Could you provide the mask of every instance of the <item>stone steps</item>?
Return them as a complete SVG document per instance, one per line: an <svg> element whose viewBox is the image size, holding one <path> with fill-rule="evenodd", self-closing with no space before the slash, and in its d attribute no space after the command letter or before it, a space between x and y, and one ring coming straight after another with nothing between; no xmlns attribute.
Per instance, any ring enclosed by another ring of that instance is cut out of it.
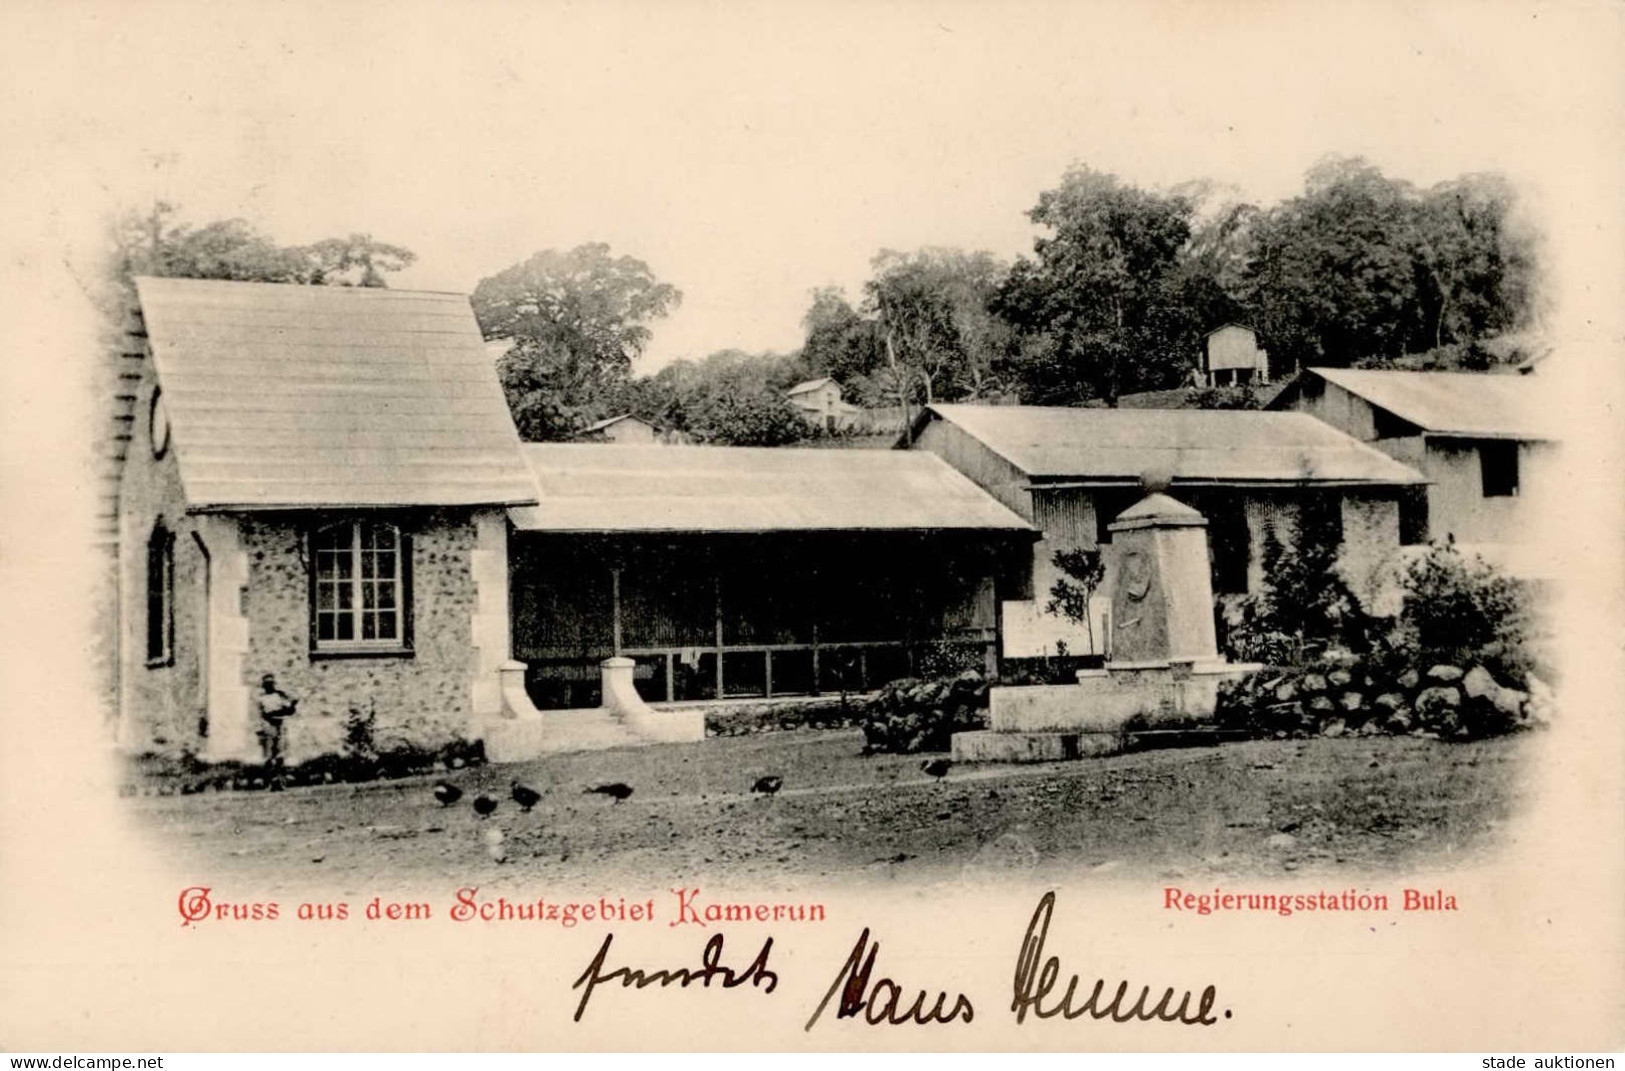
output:
<svg viewBox="0 0 1625 1071"><path fill-rule="evenodd" d="M652 741L633 732L617 717L600 709L545 711L546 733L542 749L549 751L599 750L617 747L646 745Z"/></svg>

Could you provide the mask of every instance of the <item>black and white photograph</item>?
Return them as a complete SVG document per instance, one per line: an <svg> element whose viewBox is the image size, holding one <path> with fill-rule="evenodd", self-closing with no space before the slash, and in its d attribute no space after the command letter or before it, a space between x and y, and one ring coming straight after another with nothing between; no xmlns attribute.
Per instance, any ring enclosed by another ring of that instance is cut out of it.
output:
<svg viewBox="0 0 1625 1071"><path fill-rule="evenodd" d="M1614 1051L1622 1042L1620 595L1621 10L1594 4L496 4L21 4L4 14L14 286L7 383L8 766L0 828L16 957L0 957L0 1046L21 1051L479 1051L629 1048ZM253 1015L202 979L250 962L277 993ZM524 1003L496 1016L456 982L531 978ZM142 1014L129 995L155 985L208 1015ZM359 991L347 1023L306 1011ZM445 953L444 979L400 972Z"/></svg>

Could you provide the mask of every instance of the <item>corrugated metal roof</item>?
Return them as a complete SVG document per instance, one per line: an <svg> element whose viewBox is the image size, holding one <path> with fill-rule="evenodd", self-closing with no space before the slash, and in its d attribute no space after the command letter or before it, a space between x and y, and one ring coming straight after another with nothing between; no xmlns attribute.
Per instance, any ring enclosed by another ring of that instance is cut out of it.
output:
<svg viewBox="0 0 1625 1071"><path fill-rule="evenodd" d="M526 444L522 449L534 475L540 505L509 510L514 524L520 530L563 532L754 532L813 530L1033 530L1031 526L933 454L888 451L582 444Z"/></svg>
<svg viewBox="0 0 1625 1071"><path fill-rule="evenodd" d="M792 387L786 392L788 396L794 396L815 390L834 381L829 377L822 377L802 382Z"/></svg>
<svg viewBox="0 0 1625 1071"><path fill-rule="evenodd" d="M199 509L417 505L508 505L535 502L535 490L518 449L520 442L466 296L456 294L141 277L136 284L188 505Z"/></svg>
<svg viewBox="0 0 1625 1071"><path fill-rule="evenodd" d="M1550 420L1545 419L1527 381L1517 377L1475 373L1313 368L1307 370L1427 431L1442 434L1481 437L1499 437L1535 440L1559 438Z"/></svg>
<svg viewBox="0 0 1625 1071"><path fill-rule="evenodd" d="M1289 412L1198 410L1132 410L1013 406L935 405L927 409L961 428L1031 477L1050 479L1133 479L1150 469L1165 469L1182 481L1355 483L1385 485L1426 483L1422 474L1308 415Z"/></svg>

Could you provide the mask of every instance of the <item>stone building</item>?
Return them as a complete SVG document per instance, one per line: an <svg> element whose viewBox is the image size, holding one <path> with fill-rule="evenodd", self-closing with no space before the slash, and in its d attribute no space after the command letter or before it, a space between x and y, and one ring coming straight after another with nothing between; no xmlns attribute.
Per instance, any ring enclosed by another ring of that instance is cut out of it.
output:
<svg viewBox="0 0 1625 1071"><path fill-rule="evenodd" d="M458 740L499 740L491 754L535 754L538 748L695 737L704 721L639 704L862 689L910 672L924 653L952 648L981 665L997 652L996 592L1021 592L1035 530L938 458L881 451L761 450L602 443L521 445L466 297L448 294L139 277L120 382L129 417L118 483L117 743L127 751L246 761L259 759L257 692L264 674L299 702L285 745L290 763L343 749L350 712L371 718L376 741L433 748ZM615 663L631 676L614 712L599 688Z"/></svg>
<svg viewBox="0 0 1625 1071"><path fill-rule="evenodd" d="M509 654L506 508L537 501L510 416L466 297L449 294L140 277L127 361L133 418L118 491L120 608L118 741L127 750L193 754L213 760L257 758L255 691L264 673L301 703L289 726L289 759L338 749L350 709L375 716L375 733L428 745L475 736L479 717L499 710L499 670Z"/></svg>
<svg viewBox="0 0 1625 1071"><path fill-rule="evenodd" d="M1450 537L1461 547L1524 577L1539 578L1545 565L1533 547L1547 512L1541 502L1542 492L1550 492L1559 460L1557 432L1536 401L1530 380L1517 375L1313 368L1306 370L1271 403L1271 409L1290 409L1312 416L1422 472L1428 484L1402 499L1402 540L1409 545Z"/></svg>
<svg viewBox="0 0 1625 1071"><path fill-rule="evenodd" d="M1426 480L1418 471L1306 414L1215 410L1134 410L1008 406L936 405L927 407L899 446L936 453L1044 534L1032 551L1033 596L1001 604L1003 654L1007 657L1034 657L1053 653L1059 640L1074 654L1096 653L1108 631L1101 619L1115 579L1109 572L1097 598L1092 631L1045 612L1048 593L1058 575L1052 556L1060 549L1095 549L1111 541L1110 523L1137 499L1140 475L1153 470L1172 475L1170 494L1206 517L1214 592L1221 596L1253 592L1261 586L1266 535L1290 544L1308 495L1335 498L1343 536L1341 569L1352 589L1376 612L1392 611L1400 547L1399 500Z"/></svg>

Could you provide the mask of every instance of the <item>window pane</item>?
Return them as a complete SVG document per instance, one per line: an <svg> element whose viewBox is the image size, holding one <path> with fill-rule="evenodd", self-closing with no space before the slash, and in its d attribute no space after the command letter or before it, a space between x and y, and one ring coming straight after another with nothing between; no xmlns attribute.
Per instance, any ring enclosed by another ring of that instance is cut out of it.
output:
<svg viewBox="0 0 1625 1071"><path fill-rule="evenodd" d="M376 595L375 606L380 609L394 609L396 605L395 600L395 585L393 581L378 581L376 587Z"/></svg>
<svg viewBox="0 0 1625 1071"><path fill-rule="evenodd" d="M367 640L372 640L377 638L377 619L375 614L367 613L361 614L362 622L362 639Z"/></svg>
<svg viewBox="0 0 1625 1071"><path fill-rule="evenodd" d="M397 623L398 619L394 612L386 611L376 614L377 626L377 636L381 639L397 639L399 636Z"/></svg>
<svg viewBox="0 0 1625 1071"><path fill-rule="evenodd" d="M354 619L352 615L345 614L340 616L336 619L336 634L334 638L341 641L354 639Z"/></svg>
<svg viewBox="0 0 1625 1071"><path fill-rule="evenodd" d="M338 597L338 607L342 610L348 610L352 608L353 598L353 584L346 583L337 586L335 590Z"/></svg>
<svg viewBox="0 0 1625 1071"><path fill-rule="evenodd" d="M335 635L335 616L330 613L319 613L317 620L317 634L318 640L332 640Z"/></svg>

